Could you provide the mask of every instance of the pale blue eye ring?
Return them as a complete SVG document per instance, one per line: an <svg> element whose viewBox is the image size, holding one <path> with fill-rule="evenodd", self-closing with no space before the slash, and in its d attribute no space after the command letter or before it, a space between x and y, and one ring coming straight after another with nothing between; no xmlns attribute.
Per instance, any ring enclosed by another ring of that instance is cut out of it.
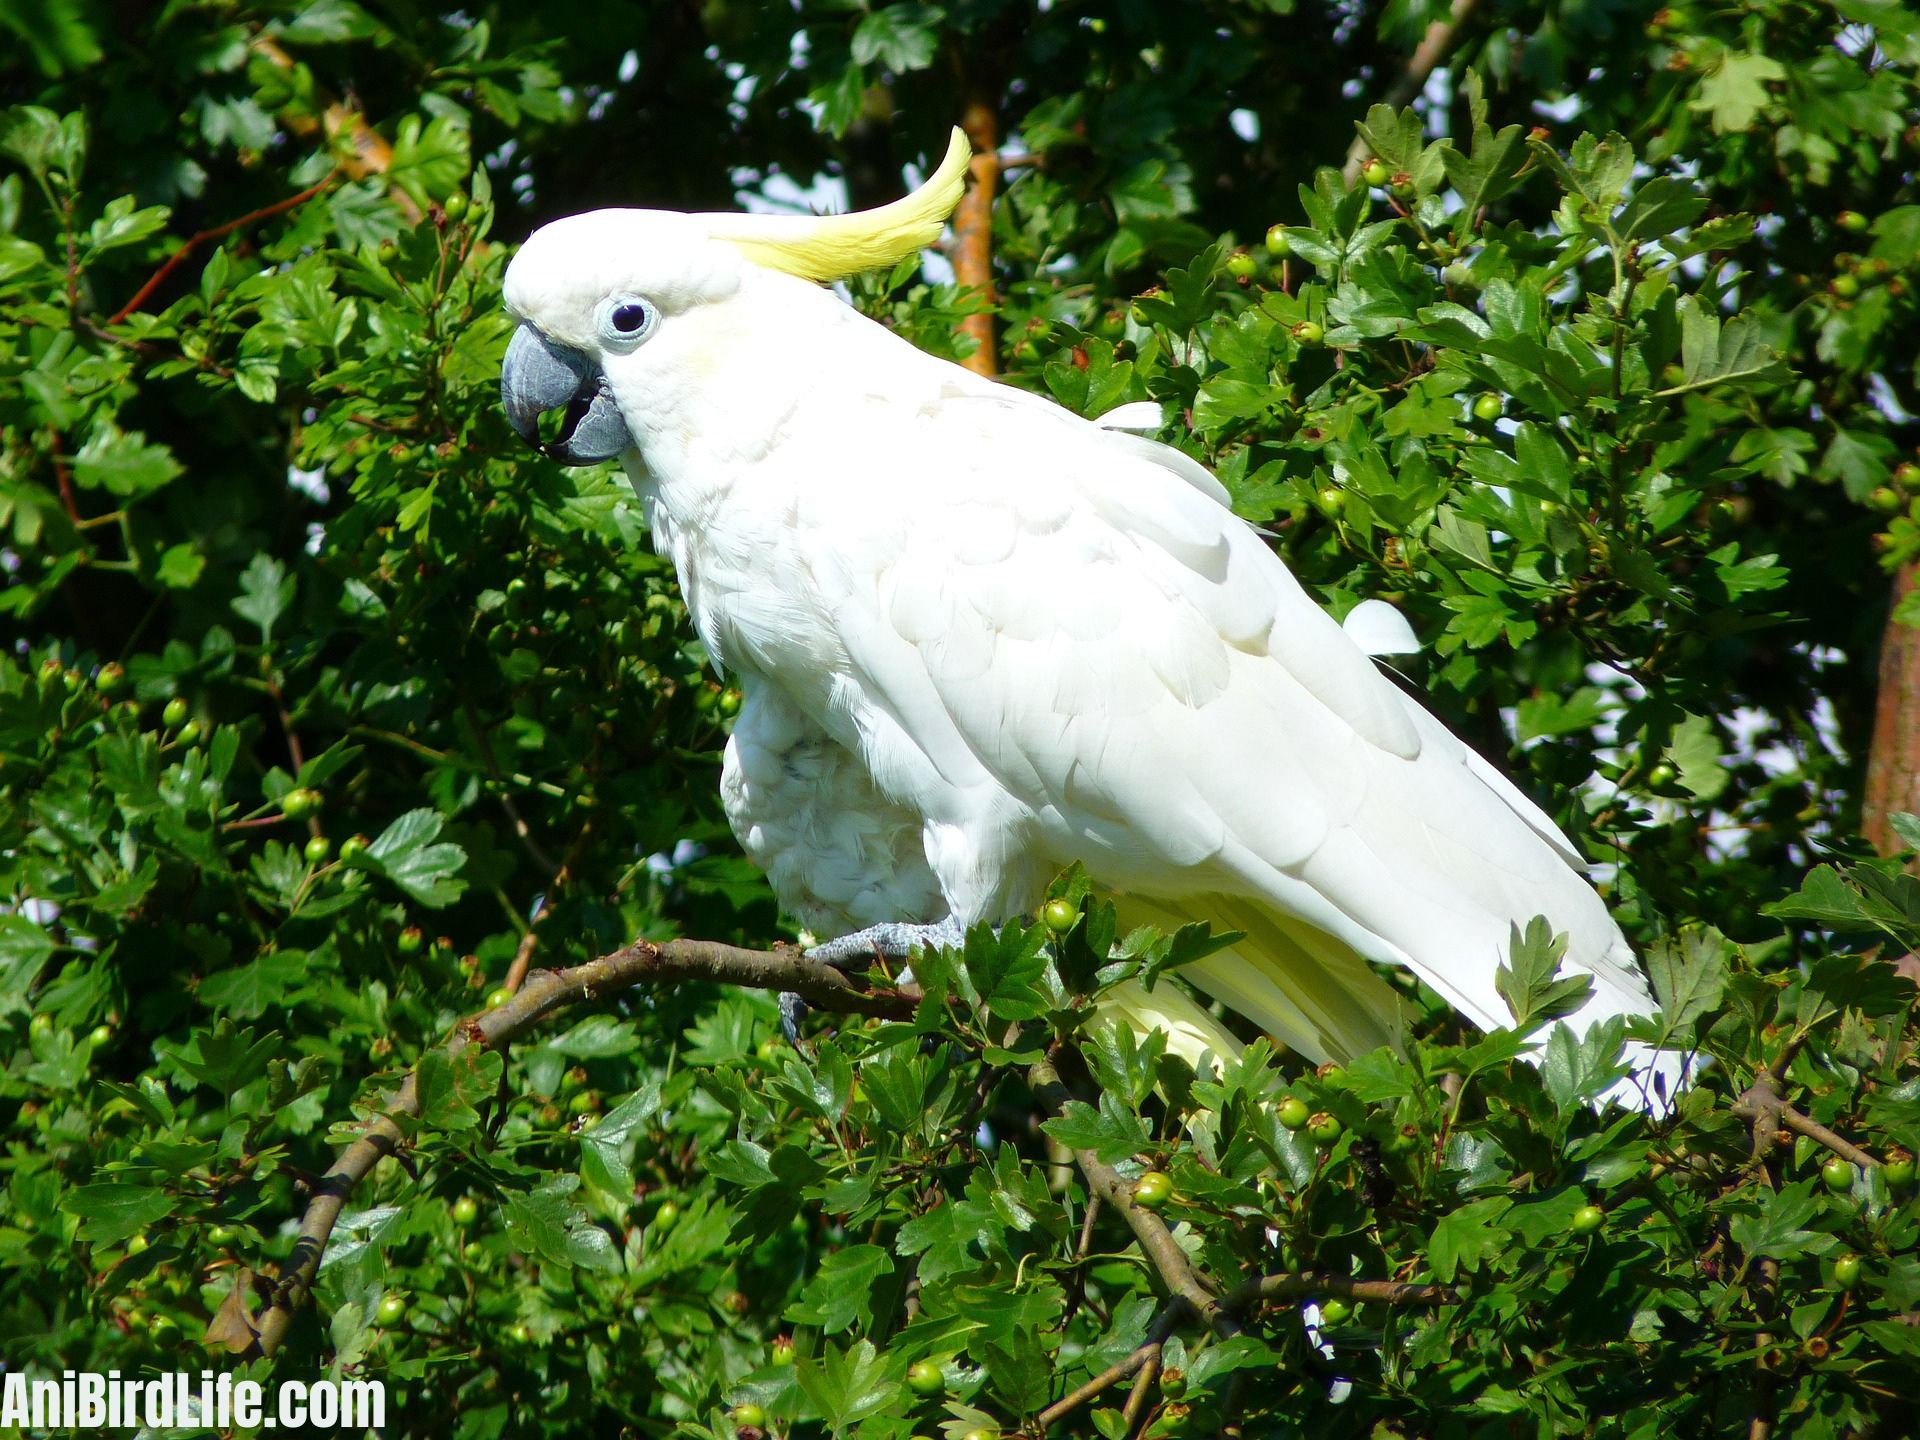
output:
<svg viewBox="0 0 1920 1440"><path fill-rule="evenodd" d="M598 317L598 328L601 340L607 348L620 351L632 350L649 337L658 326L659 313L656 307L639 296L615 295L602 302Z"/></svg>

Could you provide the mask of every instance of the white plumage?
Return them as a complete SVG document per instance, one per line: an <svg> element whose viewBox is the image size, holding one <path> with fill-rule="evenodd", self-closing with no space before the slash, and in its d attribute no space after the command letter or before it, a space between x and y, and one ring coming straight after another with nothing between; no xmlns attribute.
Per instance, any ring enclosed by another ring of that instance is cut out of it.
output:
<svg viewBox="0 0 1920 1440"><path fill-rule="evenodd" d="M999 921L1032 909L1057 870L1076 860L1118 894L1123 922L1205 922L1248 938L1181 973L1313 1061L1346 1058L1398 1039L1397 996L1365 960L1408 967L1482 1028L1510 1020L1493 982L1514 925L1540 913L1570 938L1565 967L1592 975L1595 994L1573 1023L1653 1009L1630 950L1553 822L1379 671L1364 648L1316 605L1205 469L1172 448L1093 422L924 354L807 280L755 263L692 216L619 210L558 221L532 237L508 272L508 305L543 342L586 354L632 441L622 457L709 652L745 695L721 781L729 820L789 911L820 932L894 921ZM1214 1019L1166 986L1115 998L1136 1024L1164 1024L1189 1055L1233 1044ZM610 298L638 298L658 311L646 342L624 350L605 319ZM1405 634L1372 615L1356 628L1373 649L1404 648Z"/></svg>

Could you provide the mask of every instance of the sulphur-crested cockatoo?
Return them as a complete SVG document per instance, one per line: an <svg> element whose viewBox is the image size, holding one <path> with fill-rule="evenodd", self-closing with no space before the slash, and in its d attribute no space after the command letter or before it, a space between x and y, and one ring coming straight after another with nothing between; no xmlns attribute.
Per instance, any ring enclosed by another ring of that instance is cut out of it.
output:
<svg viewBox="0 0 1920 1440"><path fill-rule="evenodd" d="M926 354L846 305L821 283L894 262L933 242L964 189L968 150L957 132L944 162L917 192L882 209L830 218L608 209L551 222L532 235L507 269L505 303L519 322L503 363L502 400L516 430L561 464L622 461L708 652L744 695L720 779L731 826L788 911L815 931L853 937L822 948L839 959L1030 911L1058 870L1076 861L1117 895L1123 924L1203 922L1246 938L1179 973L1314 1062L1350 1057L1398 1039L1398 995L1367 962L1406 966L1482 1028L1511 1020L1494 984L1515 924L1541 914L1570 939L1563 966L1594 981L1575 1026L1654 1008L1632 953L1554 822L1382 673L1366 652L1407 648L1405 627L1370 610L1358 641L1317 606L1202 465L1133 432L1137 415L1105 426ZM1222 1024L1174 985L1119 990L1112 1006L1191 1057L1237 1048Z"/></svg>

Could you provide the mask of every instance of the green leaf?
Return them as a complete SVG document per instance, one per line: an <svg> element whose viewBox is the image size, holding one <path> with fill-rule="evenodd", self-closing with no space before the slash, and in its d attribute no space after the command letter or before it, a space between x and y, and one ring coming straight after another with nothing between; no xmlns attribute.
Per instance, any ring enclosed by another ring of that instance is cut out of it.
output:
<svg viewBox="0 0 1920 1440"><path fill-rule="evenodd" d="M82 1219L77 1238L95 1244L110 1245L147 1231L173 1211L174 1201L160 1188L128 1183L108 1182L76 1186L62 1198L59 1208Z"/></svg>
<svg viewBox="0 0 1920 1440"><path fill-rule="evenodd" d="M255 555L240 578L240 595L231 602L235 612L254 623L262 631L262 644L271 644L274 625L286 611L294 596L296 583L280 560L262 552Z"/></svg>
<svg viewBox="0 0 1920 1440"><path fill-rule="evenodd" d="M888 1375L888 1365L870 1342L864 1339L844 1351L827 1341L817 1359L799 1358L795 1364L796 1381L818 1409L828 1427L837 1432L862 1419L900 1406L907 1399L904 1386Z"/></svg>
<svg viewBox="0 0 1920 1440"><path fill-rule="evenodd" d="M1459 1274L1476 1270L1484 1263L1502 1252L1508 1230L1505 1218L1514 1205L1512 1201L1502 1197L1490 1197L1471 1202L1448 1213L1436 1224L1428 1246L1428 1261L1436 1280L1450 1284Z"/></svg>
<svg viewBox="0 0 1920 1440"><path fill-rule="evenodd" d="M1524 1033L1576 1011L1592 993L1593 981L1585 972L1573 971L1565 978L1558 978L1559 965L1567 947L1567 935L1554 933L1544 917L1534 917L1523 932L1517 925L1512 927L1508 960L1496 971L1496 989L1515 1017L1515 1029Z"/></svg>
<svg viewBox="0 0 1920 1440"><path fill-rule="evenodd" d="M76 483L85 488L102 489L121 499L134 499L160 489L183 473L183 467L165 446L148 442L141 432L122 432L109 426L95 430L74 456L73 473Z"/></svg>
<svg viewBox="0 0 1920 1440"><path fill-rule="evenodd" d="M659 1080L649 1077L641 1087L604 1114L595 1125L581 1134L581 1176L588 1183L615 1197L631 1197L635 1186L630 1160L642 1133L660 1110L662 1090Z"/></svg>
<svg viewBox="0 0 1920 1440"><path fill-rule="evenodd" d="M1776 61L1766 55L1750 52L1727 52L1702 80L1697 95L1690 103L1691 110L1710 112L1714 128L1721 133L1739 133L1751 129L1762 111L1768 108L1772 98L1766 87L1771 82L1784 82L1787 77L1785 69Z"/></svg>
<svg viewBox="0 0 1920 1440"><path fill-rule="evenodd" d="M894 1269L889 1254L878 1245L852 1245L827 1255L801 1292L800 1300L786 1310L786 1318L796 1323L820 1327L825 1334L838 1334L857 1323L863 1327L872 1324L875 1292Z"/></svg>
<svg viewBox="0 0 1920 1440"><path fill-rule="evenodd" d="M1718 1006L1726 984L1728 947L1717 929L1688 929L1676 938L1663 939L1648 950L1646 957L1648 973L1666 1025L1673 1031L1690 1030L1695 1022Z"/></svg>
<svg viewBox="0 0 1920 1440"><path fill-rule="evenodd" d="M897 75L928 68L938 49L937 27L944 16L937 7L919 4L894 4L866 15L855 30L852 42L852 55L856 64L867 65L877 61Z"/></svg>
<svg viewBox="0 0 1920 1440"><path fill-rule="evenodd" d="M452 1057L438 1047L423 1054L415 1072L420 1121L441 1131L470 1129L479 1122L478 1106L491 1102L497 1094L505 1063L499 1053L483 1046L468 1046Z"/></svg>
<svg viewBox="0 0 1920 1440"><path fill-rule="evenodd" d="M432 843L444 827L444 818L432 809L416 809L400 816L368 846L364 858L368 867L383 875L423 906L436 909L449 905L464 892L467 883L457 875L466 863L466 853L460 846L448 842Z"/></svg>

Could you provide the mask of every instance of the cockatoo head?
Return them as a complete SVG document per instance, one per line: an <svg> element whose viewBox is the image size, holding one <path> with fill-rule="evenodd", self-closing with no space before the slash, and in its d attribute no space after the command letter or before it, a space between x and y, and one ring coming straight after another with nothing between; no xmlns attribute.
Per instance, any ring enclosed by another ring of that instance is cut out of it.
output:
<svg viewBox="0 0 1920 1440"><path fill-rule="evenodd" d="M506 308L520 321L506 351L501 378L502 403L517 434L562 464L586 464L618 456L636 443L617 397L632 392L669 356L680 365L706 340L738 333L738 323L726 313L756 267L823 282L894 262L931 244L964 190L970 149L957 129L939 168L912 194L887 206L850 215L814 217L608 209L565 218L536 230L510 264L505 279ZM540 417L556 410L565 412L550 439L541 439Z"/></svg>

